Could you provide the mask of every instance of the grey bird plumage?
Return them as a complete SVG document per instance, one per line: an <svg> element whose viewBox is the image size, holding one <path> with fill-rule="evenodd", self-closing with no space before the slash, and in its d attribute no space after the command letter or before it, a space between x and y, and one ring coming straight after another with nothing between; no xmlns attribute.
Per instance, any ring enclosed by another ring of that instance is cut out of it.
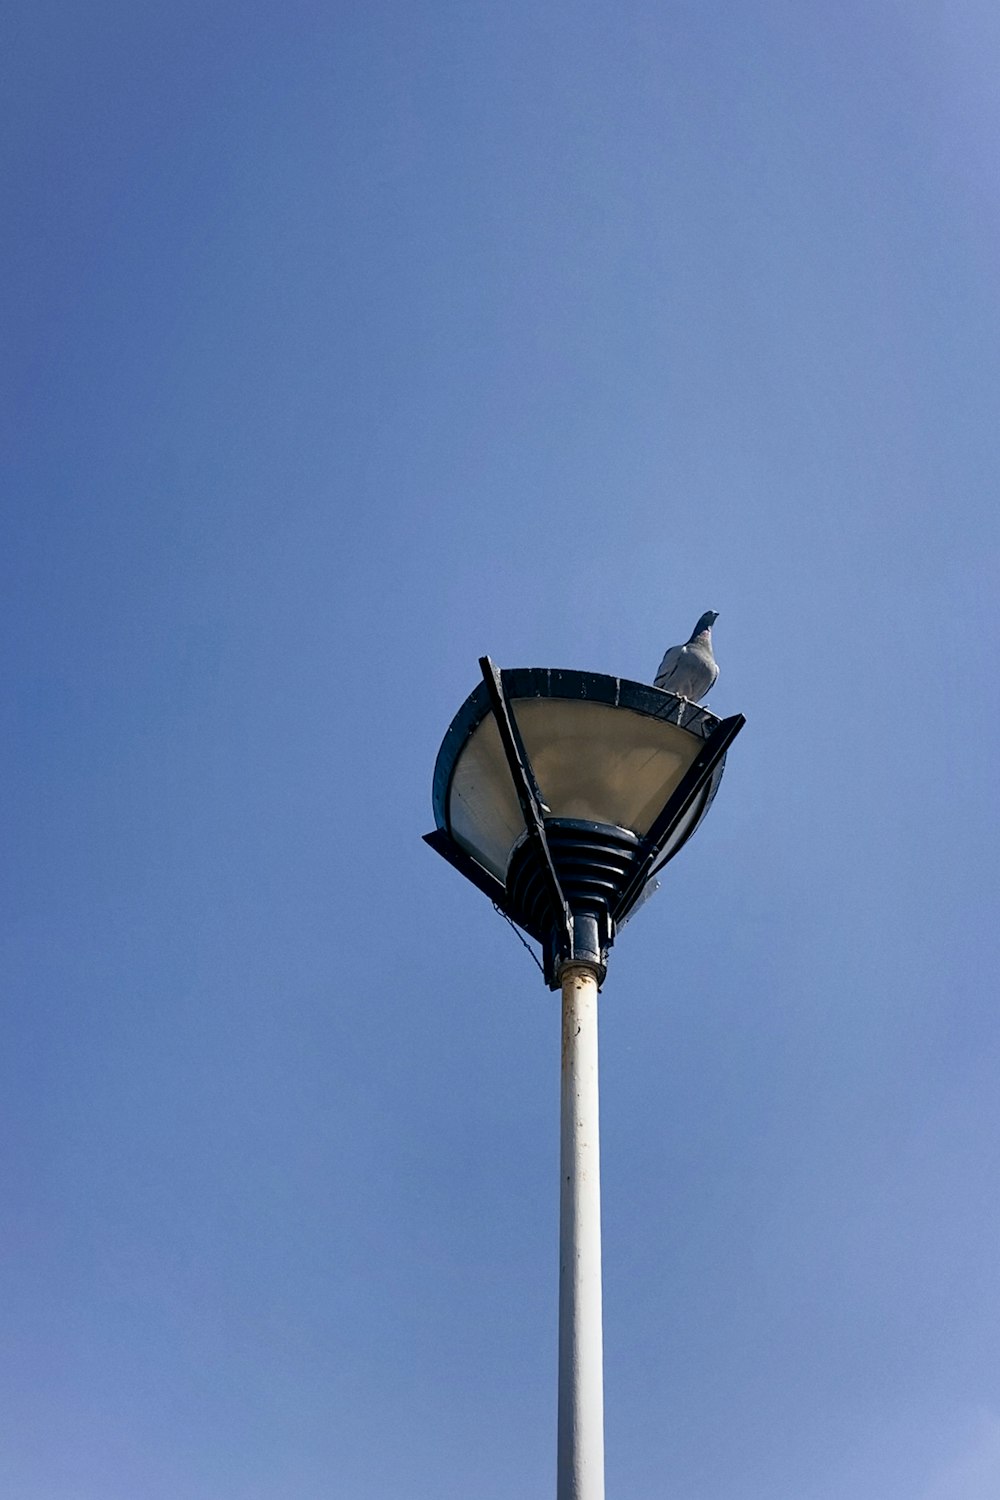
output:
<svg viewBox="0 0 1000 1500"><path fill-rule="evenodd" d="M719 670L713 654L711 629L719 613L707 610L699 619L688 641L682 645L674 646L666 651L655 678L656 687L697 703L709 692L717 679Z"/></svg>

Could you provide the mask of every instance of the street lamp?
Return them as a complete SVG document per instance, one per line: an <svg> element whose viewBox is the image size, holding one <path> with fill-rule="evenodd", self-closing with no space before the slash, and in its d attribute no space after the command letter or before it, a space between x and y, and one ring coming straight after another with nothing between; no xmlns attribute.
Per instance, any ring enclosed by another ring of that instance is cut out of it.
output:
<svg viewBox="0 0 1000 1500"><path fill-rule="evenodd" d="M722 721L706 709L654 687L601 674L538 668L501 671L483 656L483 681L467 699L447 731L434 768L433 799L436 828L425 841L487 895L500 911L542 945L546 984L562 991L559 1352L557 1500L602 1500L604 1489L597 1019L597 997L617 931L657 883L657 874L690 837L709 808L722 776L726 752L745 722L741 714Z"/></svg>

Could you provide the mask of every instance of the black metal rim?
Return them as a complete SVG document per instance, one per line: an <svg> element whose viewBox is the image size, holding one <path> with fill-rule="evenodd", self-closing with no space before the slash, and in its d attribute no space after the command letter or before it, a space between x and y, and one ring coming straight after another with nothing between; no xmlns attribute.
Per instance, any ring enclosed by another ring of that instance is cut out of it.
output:
<svg viewBox="0 0 1000 1500"><path fill-rule="evenodd" d="M521 668L502 671L503 685L509 699L546 698L588 701L624 708L648 717L663 719L703 739L708 739L722 721L706 709L653 686L603 674L548 668ZM434 819L438 829L449 830L446 808L452 775L463 746L492 708L489 692L485 682L478 685L459 710L445 734L435 764L432 795Z"/></svg>

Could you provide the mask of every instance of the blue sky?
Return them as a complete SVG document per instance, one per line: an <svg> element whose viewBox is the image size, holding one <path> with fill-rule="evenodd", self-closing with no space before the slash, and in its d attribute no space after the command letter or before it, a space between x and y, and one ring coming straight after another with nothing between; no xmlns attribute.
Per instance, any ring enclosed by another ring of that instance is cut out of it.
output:
<svg viewBox="0 0 1000 1500"><path fill-rule="evenodd" d="M3 801L7 866L3 924L0 1490L21 1500L462 1500L551 1494L554 1486L558 1014L528 958L485 901L423 846L437 745L488 651L500 664L570 666L645 679L705 607L719 610L714 711L748 715L711 815L615 950L602 1008L608 1494L641 1500L993 1500L1000 1491L996 696L1000 350L999 13L984 3L507 3L33 3L9 12L3 88Z"/></svg>

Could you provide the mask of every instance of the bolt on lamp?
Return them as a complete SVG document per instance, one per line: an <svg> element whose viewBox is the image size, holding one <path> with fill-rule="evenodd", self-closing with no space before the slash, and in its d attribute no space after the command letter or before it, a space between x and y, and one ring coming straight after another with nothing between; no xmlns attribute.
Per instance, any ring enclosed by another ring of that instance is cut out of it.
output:
<svg viewBox="0 0 1000 1500"><path fill-rule="evenodd" d="M654 687L601 674L538 668L501 671L486 657L479 659L483 678L450 725L438 754L433 781L434 830L425 841L487 895L501 912L542 945L546 984L562 991L562 1037L559 1353L557 1500L602 1500L604 1493L597 1040L597 993L605 978L608 953L623 922L657 885L657 875L696 830L716 794L728 749L745 722L742 714L721 720L706 709Z"/></svg>

